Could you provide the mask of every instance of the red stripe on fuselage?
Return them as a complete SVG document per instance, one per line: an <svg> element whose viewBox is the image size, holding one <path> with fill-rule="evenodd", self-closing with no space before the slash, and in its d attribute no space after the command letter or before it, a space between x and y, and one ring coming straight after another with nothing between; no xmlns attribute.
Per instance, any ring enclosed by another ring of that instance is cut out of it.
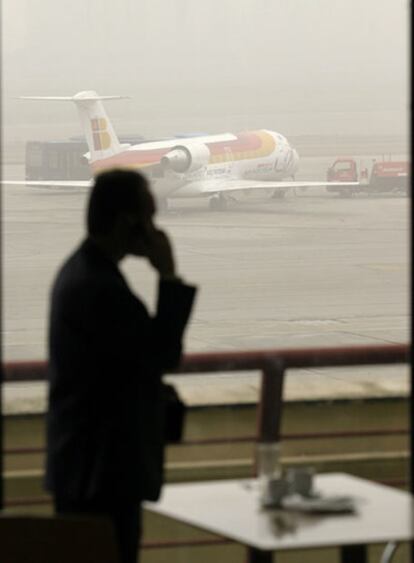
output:
<svg viewBox="0 0 414 563"><path fill-rule="evenodd" d="M167 147L162 149L140 150L129 150L104 159L101 159L92 163L93 170L97 171L110 168L119 167L137 167L137 168L153 164L159 163L162 157L170 151L172 147Z"/></svg>

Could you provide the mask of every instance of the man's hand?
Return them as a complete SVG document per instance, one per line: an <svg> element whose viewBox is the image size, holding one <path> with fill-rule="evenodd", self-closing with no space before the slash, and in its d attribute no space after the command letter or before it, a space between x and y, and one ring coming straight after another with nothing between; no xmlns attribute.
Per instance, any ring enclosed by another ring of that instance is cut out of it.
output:
<svg viewBox="0 0 414 563"><path fill-rule="evenodd" d="M175 278L175 264L171 242L165 232L154 227L146 233L145 239L146 255L151 264L159 273L162 278Z"/></svg>

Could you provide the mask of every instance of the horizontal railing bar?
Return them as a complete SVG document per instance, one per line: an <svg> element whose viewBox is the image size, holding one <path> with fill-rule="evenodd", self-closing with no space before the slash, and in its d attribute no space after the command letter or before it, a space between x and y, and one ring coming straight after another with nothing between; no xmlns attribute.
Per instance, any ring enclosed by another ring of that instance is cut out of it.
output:
<svg viewBox="0 0 414 563"><path fill-rule="evenodd" d="M213 368L232 371L262 369L275 362L287 369L292 368L342 366L340 365L361 365L395 363L406 363L409 359L409 346L404 344L396 345L378 345L343 347L288 349L279 349L238 352L196 353L187 355L179 369L179 373L188 373L209 371Z"/></svg>
<svg viewBox="0 0 414 563"><path fill-rule="evenodd" d="M285 349L278 349L237 352L232 351L224 352L193 353L185 355L179 367L174 373L185 374L221 371L262 370L272 364L276 363L286 369L298 368L321 367L407 363L410 358L410 350L408 344L393 344L389 345L377 345L319 348ZM42 360L37 361L21 361L5 362L4 367L4 381L41 381L46 379L47 362Z"/></svg>
<svg viewBox="0 0 414 563"><path fill-rule="evenodd" d="M9 500L5 499L4 505L6 508L10 508L22 506L39 506L43 505L52 504L52 498L47 496L41 496L39 497L17 497Z"/></svg>
<svg viewBox="0 0 414 563"><path fill-rule="evenodd" d="M378 436L385 436L408 435L409 433L408 429L396 429L392 430L353 431L333 432L324 432L288 434L281 434L281 441L295 441L311 439L349 438L371 437ZM257 436L247 436L243 437L216 438L195 440L186 440L183 442L176 445L178 446L212 445L218 444L239 443L257 441Z"/></svg>
<svg viewBox="0 0 414 563"><path fill-rule="evenodd" d="M347 438L354 438L373 437L378 436L382 437L404 435L409 435L408 429L395 429L393 430L352 431L334 432L320 432L300 434L291 434L281 435L282 441L290 441L314 439ZM232 443L249 443L257 440L257 436L250 436L221 438L213 438L194 440L188 440L172 445L180 447L191 446L216 445ZM20 448L5 448L3 451L5 455L30 455L45 453L45 447L24 447Z"/></svg>
<svg viewBox="0 0 414 563"><path fill-rule="evenodd" d="M42 454L46 451L44 446L42 447L24 447L18 448L20 447L12 448L4 448L3 450L3 454L6 455L29 455Z"/></svg>

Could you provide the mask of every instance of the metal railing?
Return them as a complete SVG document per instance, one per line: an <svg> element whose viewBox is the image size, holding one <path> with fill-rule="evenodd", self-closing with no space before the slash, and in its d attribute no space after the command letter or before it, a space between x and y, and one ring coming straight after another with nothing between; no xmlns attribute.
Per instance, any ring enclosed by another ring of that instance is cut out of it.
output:
<svg viewBox="0 0 414 563"><path fill-rule="evenodd" d="M262 376L258 422L258 441L265 442L279 441L280 435L280 425L284 376L287 369L316 367L370 365L406 363L410 360L410 348L406 343L395 345L380 345L320 348L282 349L238 352L196 353L185 355L176 373L184 374L199 373L212 373L220 371L261 370ZM22 361L4 363L4 382L31 381L45 381L47 374L47 363L43 361Z"/></svg>
<svg viewBox="0 0 414 563"><path fill-rule="evenodd" d="M280 427L284 378L286 370L290 369L316 367L330 367L407 363L410 359L410 347L404 343L397 345L378 345L329 348L280 349L238 352L196 353L185 355L179 368L175 373L180 374L207 373L248 370L261 371L262 376L258 415L258 428L256 437L238 437L239 441L275 442L284 439L351 437L355 434L349 432L335 433L329 432L280 436ZM47 364L43 361L23 361L4 363L4 382L45 381L47 374ZM153 548L155 547L188 545L199 543L190 541L178 542L151 542L143 547ZM385 429L381 431L367 431L365 435L377 435L381 432L386 435L393 435L405 433L404 429L390 430ZM16 448L8 450L8 454L19 453L39 453L43 450L39 448ZM44 504L49 501L44 498L32 499L31 504ZM24 505L28 499L14 499L13 506ZM196 441L200 443L219 443L220 439ZM206 543L215 544L221 540L210 540Z"/></svg>

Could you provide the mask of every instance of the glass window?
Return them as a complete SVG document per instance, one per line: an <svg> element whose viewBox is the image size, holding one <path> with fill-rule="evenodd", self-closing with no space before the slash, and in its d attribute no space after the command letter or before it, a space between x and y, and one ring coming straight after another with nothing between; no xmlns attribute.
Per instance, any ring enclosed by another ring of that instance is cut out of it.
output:
<svg viewBox="0 0 414 563"><path fill-rule="evenodd" d="M352 163L348 162L338 162L334 165L334 169L337 171L348 171L352 169Z"/></svg>
<svg viewBox="0 0 414 563"><path fill-rule="evenodd" d="M184 340L186 353L357 346L408 342L409 338L409 199L403 190L352 190L346 198L325 189L327 171L338 158L354 158L360 174L360 161L409 161L408 0L323 0L278 2L274 0L117 0L24 1L2 0L2 96L3 180L25 180L25 165L41 165L41 146L24 153L28 140L47 144L51 183L3 187L3 351L5 363L46 359L50 289L59 267L85 237L85 212L90 188L80 152L71 152L72 143L88 141L90 173L120 164L148 174L158 204L157 224L173 238L179 276L200 286L196 306ZM318 470L337 467L389 483L406 481L408 372L405 365L379 367L306 368L288 373L285 389L286 419L282 430L291 439L282 453L286 464L314 463ZM255 421L261 373L234 373L170 375L190 407L188 436L198 443L168 449L168 475L181 479L246 476L253 472ZM44 383L8 384L5 389L9 471L40 470L43 452L13 456L12 447L44 446L43 424L47 390ZM129 257L119 265L129 285L153 315L157 305L157 276L147 260ZM348 438L327 437L303 442L293 435L331 431L353 434ZM360 459L364 451L382 452L376 465L364 458L355 468L348 459ZM378 430L399 431L398 438L383 437L370 441ZM226 445L201 443L214 437L227 439ZM336 163L336 171L349 170L349 163ZM250 441L233 443L232 437L250 437ZM33 171L32 179L43 181L43 175ZM35 503L34 512L51 509Z"/></svg>

